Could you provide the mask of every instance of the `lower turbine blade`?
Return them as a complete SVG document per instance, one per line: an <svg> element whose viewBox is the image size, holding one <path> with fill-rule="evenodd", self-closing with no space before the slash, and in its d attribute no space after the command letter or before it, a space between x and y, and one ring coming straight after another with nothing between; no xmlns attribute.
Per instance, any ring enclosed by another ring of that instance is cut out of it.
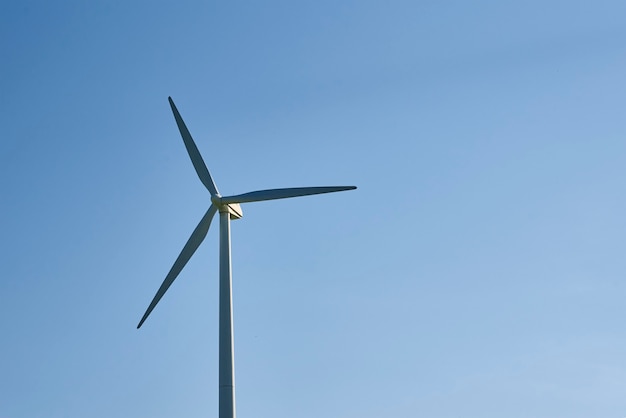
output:
<svg viewBox="0 0 626 418"><path fill-rule="evenodd" d="M211 205L193 232L161 285L153 299L142 318L137 327L139 329L155 307L176 278L207 235L211 221L217 210L217 206Z"/></svg>
<svg viewBox="0 0 626 418"><path fill-rule="evenodd" d="M333 186L331 187L312 187L290 188L263 190L246 193L239 195L223 197L219 200L222 204L241 203L245 203L270 200L287 198L311 195L357 189L355 186Z"/></svg>

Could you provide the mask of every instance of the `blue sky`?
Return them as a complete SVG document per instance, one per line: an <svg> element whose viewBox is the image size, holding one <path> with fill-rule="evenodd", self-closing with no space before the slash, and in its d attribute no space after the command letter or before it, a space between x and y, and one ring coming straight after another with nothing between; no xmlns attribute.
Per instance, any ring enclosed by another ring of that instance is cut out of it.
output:
<svg viewBox="0 0 626 418"><path fill-rule="evenodd" d="M210 201L188 158L166 99L172 95L223 195L275 187L356 184L358 191L244 206L244 218L232 224L237 404L240 417L376 417L387 416L472 417L613 417L626 415L623 387L626 380L625 277L626 57L626 5L622 2L510 2L324 1L310 2L265 1L261 2L5 2L0 5L1 97L0 185L2 276L0 283L0 416L4 418L49 417L202 417L217 413L217 232L215 227L143 328L134 327Z"/></svg>

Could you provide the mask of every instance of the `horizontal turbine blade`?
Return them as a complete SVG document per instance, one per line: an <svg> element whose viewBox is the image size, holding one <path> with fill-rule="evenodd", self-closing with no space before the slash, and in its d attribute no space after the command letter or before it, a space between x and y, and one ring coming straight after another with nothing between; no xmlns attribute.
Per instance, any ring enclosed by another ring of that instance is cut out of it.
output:
<svg viewBox="0 0 626 418"><path fill-rule="evenodd" d="M223 204L240 203L245 203L270 200L287 198L311 195L351 190L356 189L356 186L335 186L331 187L313 187L291 188L273 189L256 191L232 196L222 197L219 202Z"/></svg>
<svg viewBox="0 0 626 418"><path fill-rule="evenodd" d="M176 278L207 235L211 221L217 210L217 206L211 205L193 232L161 285L142 318L137 327L139 329L155 307Z"/></svg>
<svg viewBox="0 0 626 418"><path fill-rule="evenodd" d="M170 96L168 99L177 124L185 145L194 167L200 179L207 189L208 189L212 196L219 194L215 184L208 170L194 141L174 103Z"/></svg>

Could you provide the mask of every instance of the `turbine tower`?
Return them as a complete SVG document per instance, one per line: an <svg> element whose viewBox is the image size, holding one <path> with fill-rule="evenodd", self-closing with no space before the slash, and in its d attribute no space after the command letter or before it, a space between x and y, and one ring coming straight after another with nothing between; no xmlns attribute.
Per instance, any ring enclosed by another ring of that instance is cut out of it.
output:
<svg viewBox="0 0 626 418"><path fill-rule="evenodd" d="M201 181L211 194L211 205L194 230L151 302L136 328L140 328L207 235L213 216L219 211L220 215L219 264L219 418L235 418L234 361L232 295L231 251L230 236L230 220L242 218L241 203L247 203L357 189L353 186L313 187L273 189L256 191L225 197L221 196L192 138L171 97L168 97L169 102L184 143L193 165Z"/></svg>

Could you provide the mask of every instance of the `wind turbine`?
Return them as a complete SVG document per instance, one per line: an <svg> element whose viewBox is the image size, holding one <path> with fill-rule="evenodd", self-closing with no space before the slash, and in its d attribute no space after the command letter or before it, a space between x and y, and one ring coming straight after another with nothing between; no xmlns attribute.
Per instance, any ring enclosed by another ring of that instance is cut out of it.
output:
<svg viewBox="0 0 626 418"><path fill-rule="evenodd" d="M242 218L241 203L247 203L357 189L353 186L311 187L274 189L255 191L243 194L223 197L219 192L192 138L171 97L168 99L186 148L195 169L201 181L210 193L212 203L192 233L151 302L136 328L140 328L207 235L210 224L216 212L220 212L219 265L220 276L219 297L219 418L235 418L234 361L231 262L230 221Z"/></svg>

